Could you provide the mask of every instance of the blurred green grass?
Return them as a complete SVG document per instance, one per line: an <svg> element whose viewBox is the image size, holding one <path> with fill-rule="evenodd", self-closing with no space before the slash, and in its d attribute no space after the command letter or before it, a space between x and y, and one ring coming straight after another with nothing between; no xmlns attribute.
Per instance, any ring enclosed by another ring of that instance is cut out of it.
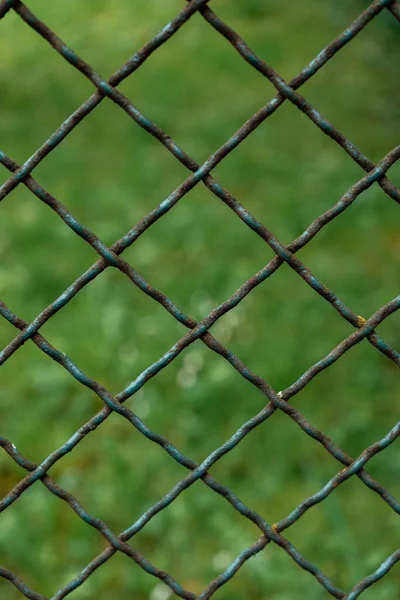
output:
<svg viewBox="0 0 400 600"><path fill-rule="evenodd" d="M131 121L111 102L103 101L34 172L37 180L110 245L182 182L188 173L160 144ZM247 118L273 96L273 87L251 68L197 15L120 87L137 106L201 163L224 142ZM364 174L358 166L294 107L286 103L214 170L215 176L284 243L290 242ZM123 254L144 276L194 318L202 318L273 257L271 250L205 188L197 186ZM184 328L116 271L107 270L43 327L42 333L90 375L116 394L184 334ZM351 327L285 265L212 328L213 333L277 390L286 387L351 332ZM150 427L171 439L186 455L200 461L264 406L265 398L220 358L197 341L128 402ZM383 12L300 91L375 163L399 142L398 31L391 15ZM49 474L119 533L186 474L183 468L115 415L53 468ZM11 12L0 24L1 148L21 164L91 93L92 86ZM93 251L21 185L2 202L0 228L0 298L21 317L31 320L98 258ZM302 260L356 312L366 317L397 294L399 237L394 204L376 184L300 253ZM290 512L299 502L322 487L341 467L284 415L275 414L214 467L211 472L272 524ZM197 593L260 534L199 481L156 517L132 542L157 566L167 569L181 584ZM0 392L1 432L32 460L39 463L102 406L99 400L32 344L26 344L3 366ZM346 590L377 567L398 546L399 524L389 507L357 480L350 480L305 515L286 535L299 550ZM393 365L365 342L316 378L294 401L304 415L354 457L393 426L398 416L398 373ZM104 547L104 539L37 483L0 517L0 564L16 571L32 588L50 596L74 576ZM301 3L215 0L214 7L280 75L290 80L369 3L358 0L324 3L308 0ZM31 9L104 76L114 71L183 7L183 1L60 3L37 0ZM232 581L214 596L220 600L322 600L330 596L278 548L269 547L246 564ZM72 595L71 599L167 600L166 589L122 556L115 556ZM370 473L399 496L398 449L393 445L369 464ZM382 581L364 594L365 600L391 600L400 596L399 570L395 568ZM0 462L0 488L3 495L24 476L3 452ZM399 317L394 315L378 329L390 343L399 348ZM22 596L7 581L0 580L1 598L16 600ZM16 334L11 324L0 322L0 342L3 348ZM393 166L389 176L400 185L400 167Z"/></svg>

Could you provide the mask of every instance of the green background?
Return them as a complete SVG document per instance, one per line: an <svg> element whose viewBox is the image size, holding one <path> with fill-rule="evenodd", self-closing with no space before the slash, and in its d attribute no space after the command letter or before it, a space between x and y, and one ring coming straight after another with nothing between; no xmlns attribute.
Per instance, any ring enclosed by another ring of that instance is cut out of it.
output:
<svg viewBox="0 0 400 600"><path fill-rule="evenodd" d="M34 177L106 243L111 244L185 180L188 172L172 155L109 100L105 100L35 169ZM120 87L137 106L201 164L275 93L270 83L242 60L232 47L197 14ZM364 175L359 166L288 101L216 168L212 174L286 245ZM272 250L200 183L123 255L151 283L195 319L203 318L273 257ZM119 272L108 269L41 328L42 333L90 376L116 394L179 339L186 330ZM212 328L212 333L277 390L287 387L352 331L352 327L285 265ZM199 462L265 405L265 397L223 360L197 340L127 403L150 427L168 437L186 455ZM376 163L400 141L398 24L385 10L303 87L301 93ZM89 512L105 520L115 532L121 532L187 474L160 448L143 437L126 420L114 414L49 472L58 483L75 495ZM11 11L0 24L0 148L22 164L92 92L93 86ZM398 293L399 230L395 203L375 184L298 254L305 264L355 312L366 318ZM62 220L21 185L1 203L0 238L0 298L23 319L30 321L98 258L93 250L65 226ZM343 467L284 414L274 414L210 471L271 524L286 516L298 503L319 489ZM260 532L199 481L151 521L131 542L155 565L168 571L185 587L199 594ZM292 401L304 415L354 458L389 431L398 419L398 374L396 366L365 341L321 374ZM299 550L347 592L397 548L400 530L395 512L355 477L302 517L286 534ZM29 342L2 367L0 393L1 431L27 458L39 463L103 405L99 399ZM0 517L0 564L15 571L35 591L51 596L106 546L103 537L78 518L70 508L37 483ZM317 1L215 0L212 5L255 51L288 80L298 73L369 4L361 0ZM106 78L182 9L184 0L68 2L37 0L29 7ZM269 546L214 595L217 600L324 600L331 596L278 547ZM169 590L122 555L115 556L70 597L77 600L167 600ZM399 497L399 451L395 444L371 461L367 470ZM400 597L399 566L362 596L367 600L393 600ZM25 474L4 452L0 452L0 490L3 497ZM378 330L390 344L400 347L399 316L393 315ZM12 600L23 597L8 581L0 580L0 598ZM12 340L17 330L0 320L1 348ZM400 166L390 169L391 180L400 185ZM9 173L0 165L3 182Z"/></svg>

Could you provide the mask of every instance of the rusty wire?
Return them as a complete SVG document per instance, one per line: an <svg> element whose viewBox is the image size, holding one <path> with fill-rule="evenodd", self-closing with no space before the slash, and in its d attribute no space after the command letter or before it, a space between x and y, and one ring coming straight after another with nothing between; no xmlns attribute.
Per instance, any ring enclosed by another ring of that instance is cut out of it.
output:
<svg viewBox="0 0 400 600"><path fill-rule="evenodd" d="M395 441L400 433L400 423L396 424L387 435L370 446L356 460L346 454L330 438L307 421L289 401L317 375L364 338L399 367L400 354L374 332L377 326L400 307L400 295L393 299L367 319L356 314L331 290L315 277L296 255L323 227L349 207L361 193L376 182L395 202L400 203L400 191L386 176L387 171L400 157L400 146L395 147L376 166L344 135L331 124L296 91L383 10L388 10L400 23L400 3L392 0L376 0L288 84L264 61L254 54L242 39L207 6L209 0L190 0L178 15L106 81L102 78L19 0L1 0L0 19L12 9L70 63L93 83L95 91L22 166L0 150L0 161L12 174L0 188L0 201L21 182L61 217L70 228L92 246L101 257L29 324L0 301L0 314L21 331L0 353L0 365L30 338L47 355L62 365L74 378L97 394L105 405L64 444L38 465L23 456L9 440L0 436L0 445L15 462L27 471L27 475L0 501L0 511L5 510L38 480L53 494L65 501L86 523L99 531L109 543L106 549L96 557L71 581L54 593L51 600L60 600L84 583L91 574L118 551L126 554L149 574L162 580L178 596L189 599L208 599L234 576L245 562L272 542L288 553L299 566L309 572L335 598L354 600L367 588L384 576L400 559L400 550L396 551L373 573L358 583L347 593L335 586L317 566L308 561L282 534L309 509L326 498L340 483L355 475L400 515L400 503L363 469L368 461ZM235 48L242 58L265 76L276 87L277 93L201 166L161 129L144 116L116 87L137 68L197 12ZM95 234L79 223L65 206L41 186L31 175L33 170L106 96L117 104L140 126L162 143L191 173L179 187L109 248ZM327 135L331 137L366 173L328 210L313 221L306 230L286 247L211 176L217 164L287 100L295 105ZM145 230L166 213L191 189L200 181L271 247L276 255L267 265L242 285L235 293L199 323L186 315L164 294L150 285L135 269L120 256ZM51 345L39 332L42 325L71 300L76 294L109 266L116 267L147 295L159 303L189 331L157 361L146 369L130 384L115 397L84 373L64 354ZM245 296L274 273L283 263L287 263L307 284L332 305L341 316L355 327L355 331L283 391L277 392L261 377L255 374L236 356L209 333L210 327L223 315L237 306ZM152 430L124 403L197 338L226 359L236 371L260 390L269 400L264 409L240 427L234 435L199 464L184 455L169 440ZM176 461L191 472L126 530L117 536L104 522L88 513L74 496L57 485L47 473L51 467L114 412L119 413L147 438L159 445ZM252 430L266 420L278 409L287 414L305 433L319 442L344 467L319 491L299 504L289 515L272 525L245 504L229 489L214 479L208 471L221 457L233 449ZM199 479L229 502L236 510L259 528L261 537L198 595L184 589L167 573L153 565L127 542L151 520L154 515L168 506L181 493ZM32 590L12 571L0 566L0 576L14 584L26 598L46 600L45 596Z"/></svg>

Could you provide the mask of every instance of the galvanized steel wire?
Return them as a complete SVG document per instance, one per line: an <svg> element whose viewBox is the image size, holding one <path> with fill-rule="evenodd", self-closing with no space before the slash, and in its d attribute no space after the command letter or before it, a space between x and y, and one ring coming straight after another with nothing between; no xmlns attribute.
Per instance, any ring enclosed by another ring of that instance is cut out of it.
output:
<svg viewBox="0 0 400 600"><path fill-rule="evenodd" d="M375 332L379 324L400 308L400 295L394 298L367 319L356 314L330 289L321 282L295 254L316 236L321 229L348 208L367 189L376 182L394 202L400 203L400 191L385 174L400 157L400 146L395 147L376 165L314 108L297 90L385 9L400 23L400 3L392 0L376 0L292 80L288 83L268 64L254 53L239 36L210 9L211 0L191 0L177 16L106 81L18 0L3 0L0 4L0 19L12 10L94 85L95 91L22 166L0 150L0 161L12 174L0 188L0 202L21 182L40 200L48 205L68 226L97 252L99 259L30 323L26 322L0 300L0 314L20 331L0 353L0 364L4 363L28 340L61 365L78 381L97 394L105 406L78 430L73 436L38 465L22 455L10 440L0 436L0 446L27 474L0 502L0 511L7 509L38 479L53 494L64 500L81 519L101 533L108 543L104 551L96 557L73 579L53 594L52 600L61 600L84 583L92 573L117 552L123 552L148 573L164 582L179 598L207 600L233 577L246 561L272 542L284 551L335 598L354 600L366 589L383 577L400 560L400 549L395 552L374 572L346 592L338 588L320 569L305 558L282 534L313 506L326 498L344 481L355 475L396 513L400 515L400 504L385 487L371 477L364 469L370 459L393 443L400 434L400 422L356 458L348 456L325 434L310 423L289 401L315 377L363 339L400 367L400 354ZM173 141L170 136L145 116L117 87L124 79L132 74L161 46L185 24L196 11L232 45L242 58L271 82L278 92L201 166ZM163 201L109 248L94 233L82 225L63 204L42 187L32 176L32 171L107 96L141 127L163 144L190 172L186 180ZM215 180L211 173L222 160L286 101L291 102L323 132L334 140L366 173L328 210L313 221L306 230L286 247L232 195ZM121 255L151 225L169 211L200 181L273 249L276 257L242 285L235 293L200 322L183 313L168 297L145 280ZM115 397L101 385L89 377L63 353L50 344L40 333L40 328L84 287L110 266L118 269L146 294L160 304L190 331ZM261 377L255 374L234 354L209 333L209 329L220 317L236 307L252 290L271 276L283 263L287 263L300 277L354 327L354 332L312 366L296 381L284 390L277 392ZM257 387L267 400L266 407L245 423L224 443L199 464L187 457L165 437L152 430L124 403L197 339L226 359L238 373ZM117 535L100 519L88 513L74 496L60 487L48 474L49 469L109 417L112 412L117 412L147 438L160 446L176 461L188 469L189 474L126 530ZM208 473L209 469L255 428L272 416L277 409L283 411L309 436L316 440L340 463L341 469L322 489L299 504L292 512L277 523L271 524L245 504L230 490ZM208 487L226 499L237 511L260 529L260 538L236 558L230 566L208 585L200 595L185 589L169 574L159 569L127 542L159 512L169 506L175 498L200 478ZM46 600L45 596L31 589L12 571L0 566L0 576L10 581L26 598Z"/></svg>

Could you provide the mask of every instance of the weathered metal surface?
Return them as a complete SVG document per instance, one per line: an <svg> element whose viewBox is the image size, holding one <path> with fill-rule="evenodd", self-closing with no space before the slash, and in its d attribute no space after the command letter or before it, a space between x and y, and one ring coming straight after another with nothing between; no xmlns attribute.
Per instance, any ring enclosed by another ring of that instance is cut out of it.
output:
<svg viewBox="0 0 400 600"><path fill-rule="evenodd" d="M12 9L70 63L93 83L96 90L22 166L17 165L12 158L0 150L0 162L13 173L0 188L0 201L21 182L60 216L71 229L93 247L101 258L30 323L25 322L0 300L0 314L21 331L0 353L0 366L23 344L30 339L46 354L59 363L78 381L96 393L104 403L104 407L86 423L64 444L38 465L21 455L9 440L0 436L0 445L14 462L29 473L0 502L0 512L10 506L38 479L49 491L63 500L89 525L98 530L110 544L79 575L52 596L52 600L59 600L83 584L92 573L117 552L124 552L149 574L165 582L178 597L209 599L219 587L228 582L248 559L273 542L287 552L300 567L308 571L333 597L354 600L368 587L384 576L400 558L400 550L394 553L373 573L360 582L348 593L339 589L314 565L305 559L281 533L296 522L309 508L322 501L344 481L355 474L399 515L400 503L363 469L368 461L395 441L400 433L400 424L396 424L386 436L370 446L356 459L345 454L329 437L309 423L297 409L288 402L316 376L364 338L400 367L400 354L376 334L375 329L383 320L400 308L400 296L394 298L368 319L359 316L343 303L338 296L315 277L296 255L321 229L353 203L362 192L377 182L392 199L400 204L400 190L386 177L386 172L400 157L400 146L396 147L375 166L351 141L333 126L296 91L385 8L400 22L400 4L392 0L376 0L340 35L330 44L296 77L287 83L266 63L255 55L241 38L206 5L209 0L193 0L147 44L132 56L122 68L105 81L21 2L14 0L3 0L0 4L0 19ZM246 61L270 80L279 93L252 117L201 166L161 129L144 116L115 86L141 66L152 52L168 40L197 10L230 43ZM109 248L92 232L81 224L66 207L40 185L30 174L46 155L54 149L86 115L106 97L110 98L144 129L162 143L192 173L173 193ZM336 204L312 222L308 228L286 247L209 174L219 163L287 99L305 114L327 135L337 142L367 174L350 188ZM185 314L164 294L150 285L135 269L120 256L144 231L167 212L200 181L272 248L277 256L199 323ZM84 287L110 266L117 268L145 293L159 303L175 318L191 330L115 397L97 382L91 379L63 353L54 348L39 332L44 323L63 307ZM253 289L272 275L285 261L306 283L333 306L340 315L355 327L355 331L309 369L288 388L278 393L262 378L254 373L236 356L207 331L220 317L236 307ZM245 378L258 388L269 400L265 408L239 428L235 434L199 464L184 455L165 437L153 431L123 403L199 337L212 350L222 356ZM56 462L108 418L113 411L117 412L149 439L162 447L171 457L191 472L126 530L117 536L102 520L89 514L71 494L58 486L46 473ZM209 474L208 470L256 427L269 418L277 410L282 410L308 435L318 442L345 467L317 493L301 502L293 512L272 526ZM127 542L174 499L199 479L229 502L236 510L260 529L262 535L251 547L242 552L222 574L209 584L200 596L182 588L171 576L153 565ZM16 574L0 566L0 576L11 581L27 598L46 600L45 596L30 590Z"/></svg>

